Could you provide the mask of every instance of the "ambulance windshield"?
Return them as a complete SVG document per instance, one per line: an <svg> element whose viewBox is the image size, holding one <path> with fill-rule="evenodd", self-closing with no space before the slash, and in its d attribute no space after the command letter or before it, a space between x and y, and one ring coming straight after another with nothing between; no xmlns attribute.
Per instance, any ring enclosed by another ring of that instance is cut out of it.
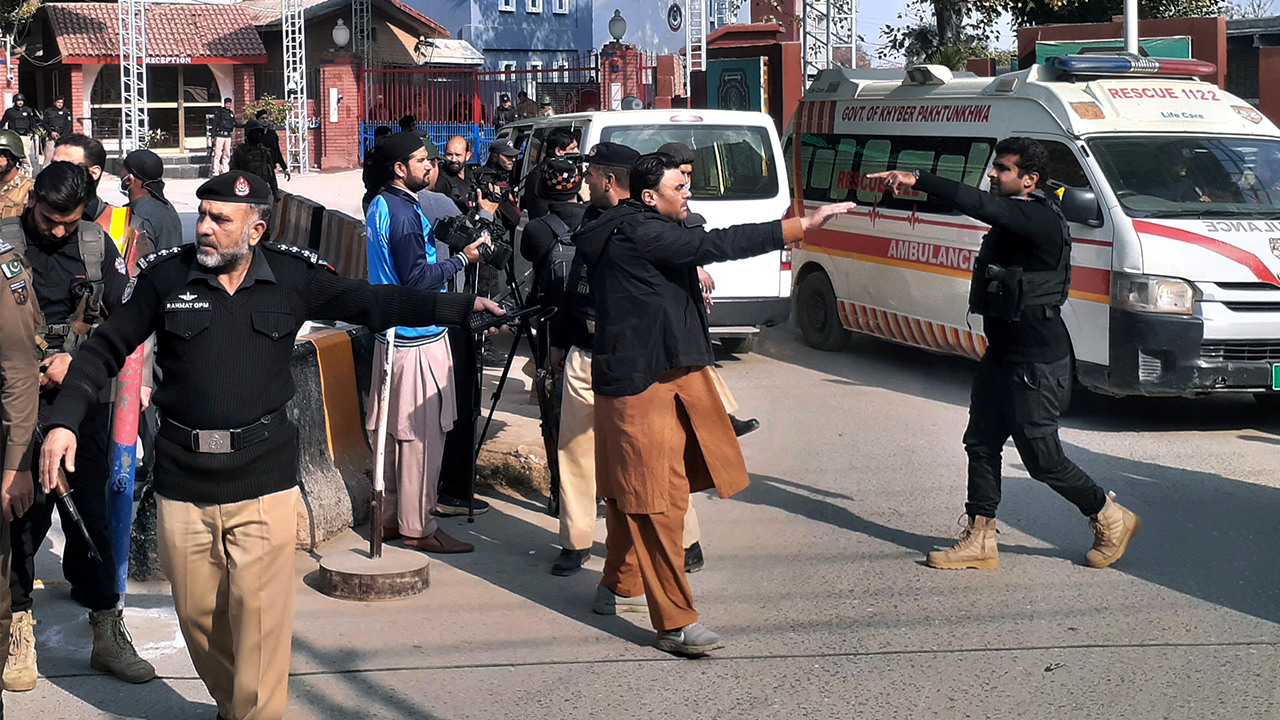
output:
<svg viewBox="0 0 1280 720"><path fill-rule="evenodd" d="M605 127L600 139L629 146L641 153L651 153L668 142L679 142L691 148L695 157L690 191L692 200L742 200L772 198L778 196L778 180L771 143L767 131L758 127L664 124L660 125Z"/></svg>
<svg viewBox="0 0 1280 720"><path fill-rule="evenodd" d="M1089 145L1127 215L1134 217L1178 217L1251 216L1280 214L1280 139L1263 138L1144 136L1091 140Z"/></svg>

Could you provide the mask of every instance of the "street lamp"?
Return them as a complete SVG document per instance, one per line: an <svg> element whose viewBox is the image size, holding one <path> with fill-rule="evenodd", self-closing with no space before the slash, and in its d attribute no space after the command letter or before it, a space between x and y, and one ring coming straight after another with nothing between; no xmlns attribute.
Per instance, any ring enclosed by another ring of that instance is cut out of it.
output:
<svg viewBox="0 0 1280 720"><path fill-rule="evenodd" d="M343 19L339 18L337 21L337 25L333 28L332 37L336 47L340 49L346 46L350 40L351 36L350 29L345 26Z"/></svg>
<svg viewBox="0 0 1280 720"><path fill-rule="evenodd" d="M622 39L627 29L627 23L621 14L620 10L615 9L614 15L608 22L608 30L615 42L621 42Z"/></svg>

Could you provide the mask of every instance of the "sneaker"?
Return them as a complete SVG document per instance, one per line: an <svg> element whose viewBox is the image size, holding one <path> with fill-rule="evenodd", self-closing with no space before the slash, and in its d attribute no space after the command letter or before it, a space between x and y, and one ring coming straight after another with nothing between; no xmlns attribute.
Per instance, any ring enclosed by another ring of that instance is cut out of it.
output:
<svg viewBox="0 0 1280 720"><path fill-rule="evenodd" d="M590 556L590 549L576 550L564 548L553 562L551 573L557 576L569 576L580 570Z"/></svg>
<svg viewBox="0 0 1280 720"><path fill-rule="evenodd" d="M469 508L465 500L454 498L443 494L439 494L435 508L435 515L440 516L467 516ZM487 502L473 497L471 506L474 515L481 515L489 510L490 506Z"/></svg>
<svg viewBox="0 0 1280 720"><path fill-rule="evenodd" d="M592 610L597 614L604 615L614 615L629 612L648 612L647 600L643 594L633 598L626 598L618 595L608 588L598 584Z"/></svg>
<svg viewBox="0 0 1280 720"><path fill-rule="evenodd" d="M684 571L688 574L696 573L704 567L705 563L704 555L699 542L695 543L684 549Z"/></svg>
<svg viewBox="0 0 1280 720"><path fill-rule="evenodd" d="M693 623L682 628L671 631L659 631L657 635L656 647L663 651L690 656L702 655L725 646L721 638L698 623Z"/></svg>

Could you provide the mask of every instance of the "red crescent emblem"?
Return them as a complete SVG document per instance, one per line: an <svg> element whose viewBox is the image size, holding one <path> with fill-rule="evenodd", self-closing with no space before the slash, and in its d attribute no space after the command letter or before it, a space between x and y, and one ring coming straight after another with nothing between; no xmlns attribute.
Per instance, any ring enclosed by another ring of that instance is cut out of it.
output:
<svg viewBox="0 0 1280 720"><path fill-rule="evenodd" d="M246 179L242 176L237 178L234 188L234 194L238 197L247 197L250 192L250 186Z"/></svg>

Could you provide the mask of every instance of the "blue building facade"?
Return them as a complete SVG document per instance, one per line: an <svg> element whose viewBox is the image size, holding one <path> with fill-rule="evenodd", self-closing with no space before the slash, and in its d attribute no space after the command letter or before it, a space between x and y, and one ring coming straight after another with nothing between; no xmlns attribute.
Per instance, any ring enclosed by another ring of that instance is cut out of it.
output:
<svg viewBox="0 0 1280 720"><path fill-rule="evenodd" d="M575 65L579 57L591 52L596 47L593 40L593 0L407 0L413 7L444 27L454 37L467 41L485 55L486 67L492 69L533 70Z"/></svg>
<svg viewBox="0 0 1280 720"><path fill-rule="evenodd" d="M627 24L627 30L623 38L624 43L636 45L641 49L660 55L678 54L685 44L686 32L684 21L686 14L686 0L588 0L594 4L593 33L594 45L597 49L612 40L608 27L609 20L613 17L615 10L620 11ZM707 0L708 35L713 29L714 21L719 18L728 10L724 0ZM749 3L744 0L736 17L729 21L749 22Z"/></svg>

